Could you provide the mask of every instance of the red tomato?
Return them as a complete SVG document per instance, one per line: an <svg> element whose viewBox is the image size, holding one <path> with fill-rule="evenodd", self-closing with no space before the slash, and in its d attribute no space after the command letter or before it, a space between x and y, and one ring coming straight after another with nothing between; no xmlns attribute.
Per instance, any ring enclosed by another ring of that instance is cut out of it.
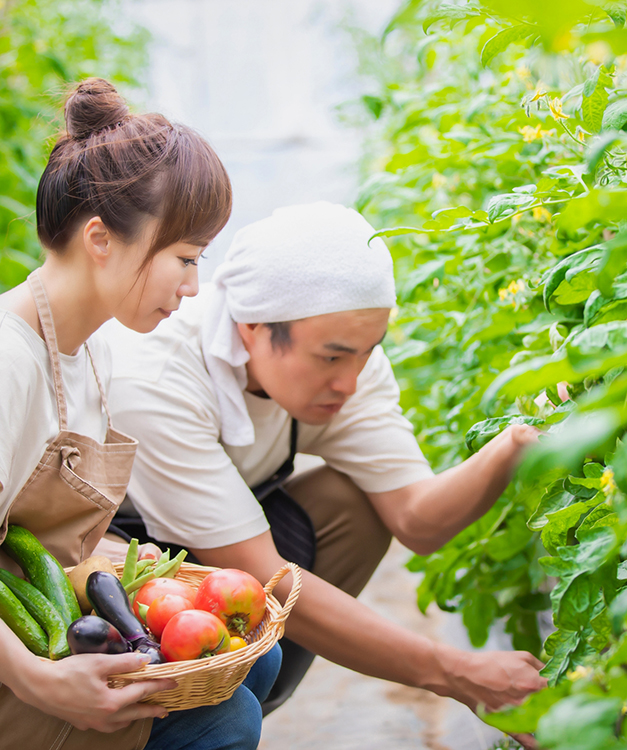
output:
<svg viewBox="0 0 627 750"><path fill-rule="evenodd" d="M133 605L133 611L138 618L143 621L140 615L139 603L149 607L154 599L164 595L171 594L181 596L193 602L196 594L193 588L184 582L168 578L157 578L148 582L138 590Z"/></svg>
<svg viewBox="0 0 627 750"><path fill-rule="evenodd" d="M198 589L195 600L195 607L212 613L224 622L231 634L239 636L246 635L257 627L261 621L265 612L266 602L266 596L262 586L253 576L243 571L234 569L223 569L210 572L201 583Z"/></svg>
<svg viewBox="0 0 627 750"><path fill-rule="evenodd" d="M146 623L155 637L159 639L168 621L175 615L182 611L194 609L193 601L184 597L174 594L165 594L153 600L148 609L146 616Z"/></svg>
<svg viewBox="0 0 627 750"><path fill-rule="evenodd" d="M230 636L224 624L216 616L204 611L191 609L180 612L172 617L166 625L162 634L161 643L161 650L168 661L175 661L192 660L230 651Z"/></svg>

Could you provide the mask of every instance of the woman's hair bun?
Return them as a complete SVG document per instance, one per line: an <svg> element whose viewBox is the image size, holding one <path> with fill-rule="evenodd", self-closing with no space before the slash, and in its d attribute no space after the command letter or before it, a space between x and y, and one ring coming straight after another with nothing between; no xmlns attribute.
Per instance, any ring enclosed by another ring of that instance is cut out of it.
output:
<svg viewBox="0 0 627 750"><path fill-rule="evenodd" d="M66 101L64 111L67 131L70 136L79 139L84 139L96 132L116 125L129 115L128 106L112 84L101 78L89 78L78 84L69 95Z"/></svg>

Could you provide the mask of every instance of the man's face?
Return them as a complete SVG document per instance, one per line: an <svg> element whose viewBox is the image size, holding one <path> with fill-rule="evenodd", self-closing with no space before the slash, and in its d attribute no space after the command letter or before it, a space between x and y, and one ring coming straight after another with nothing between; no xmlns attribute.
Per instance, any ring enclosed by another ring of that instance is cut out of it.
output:
<svg viewBox="0 0 627 750"><path fill-rule="evenodd" d="M296 419L308 424L319 425L327 423L340 409L348 397L355 392L357 379L374 348L385 337L390 309L377 308L327 314L294 321L290 327L291 346L284 348L272 346L270 329L262 325L237 324L250 357L247 367L249 392L263 391Z"/></svg>

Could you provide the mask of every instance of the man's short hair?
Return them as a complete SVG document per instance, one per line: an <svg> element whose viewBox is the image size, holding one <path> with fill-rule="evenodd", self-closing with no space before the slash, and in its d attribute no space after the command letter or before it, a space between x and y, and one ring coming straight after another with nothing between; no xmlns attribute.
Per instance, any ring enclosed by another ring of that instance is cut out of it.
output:
<svg viewBox="0 0 627 750"><path fill-rule="evenodd" d="M283 322L268 323L264 324L271 332L271 336L270 341L273 349L280 349L284 351L291 348L292 344L291 333L291 322L287 321Z"/></svg>

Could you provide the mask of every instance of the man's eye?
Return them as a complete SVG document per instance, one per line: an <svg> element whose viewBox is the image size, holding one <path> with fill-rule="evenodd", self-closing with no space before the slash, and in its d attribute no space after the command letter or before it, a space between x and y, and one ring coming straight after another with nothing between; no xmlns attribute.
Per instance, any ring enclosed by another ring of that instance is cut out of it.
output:
<svg viewBox="0 0 627 750"><path fill-rule="evenodd" d="M329 363L331 363L336 361L340 358L336 356L331 356L329 357L324 357L324 360Z"/></svg>
<svg viewBox="0 0 627 750"><path fill-rule="evenodd" d="M182 258L181 256L180 260L181 259L185 267L189 266L190 265L197 266L197 262L195 259L187 258Z"/></svg>

